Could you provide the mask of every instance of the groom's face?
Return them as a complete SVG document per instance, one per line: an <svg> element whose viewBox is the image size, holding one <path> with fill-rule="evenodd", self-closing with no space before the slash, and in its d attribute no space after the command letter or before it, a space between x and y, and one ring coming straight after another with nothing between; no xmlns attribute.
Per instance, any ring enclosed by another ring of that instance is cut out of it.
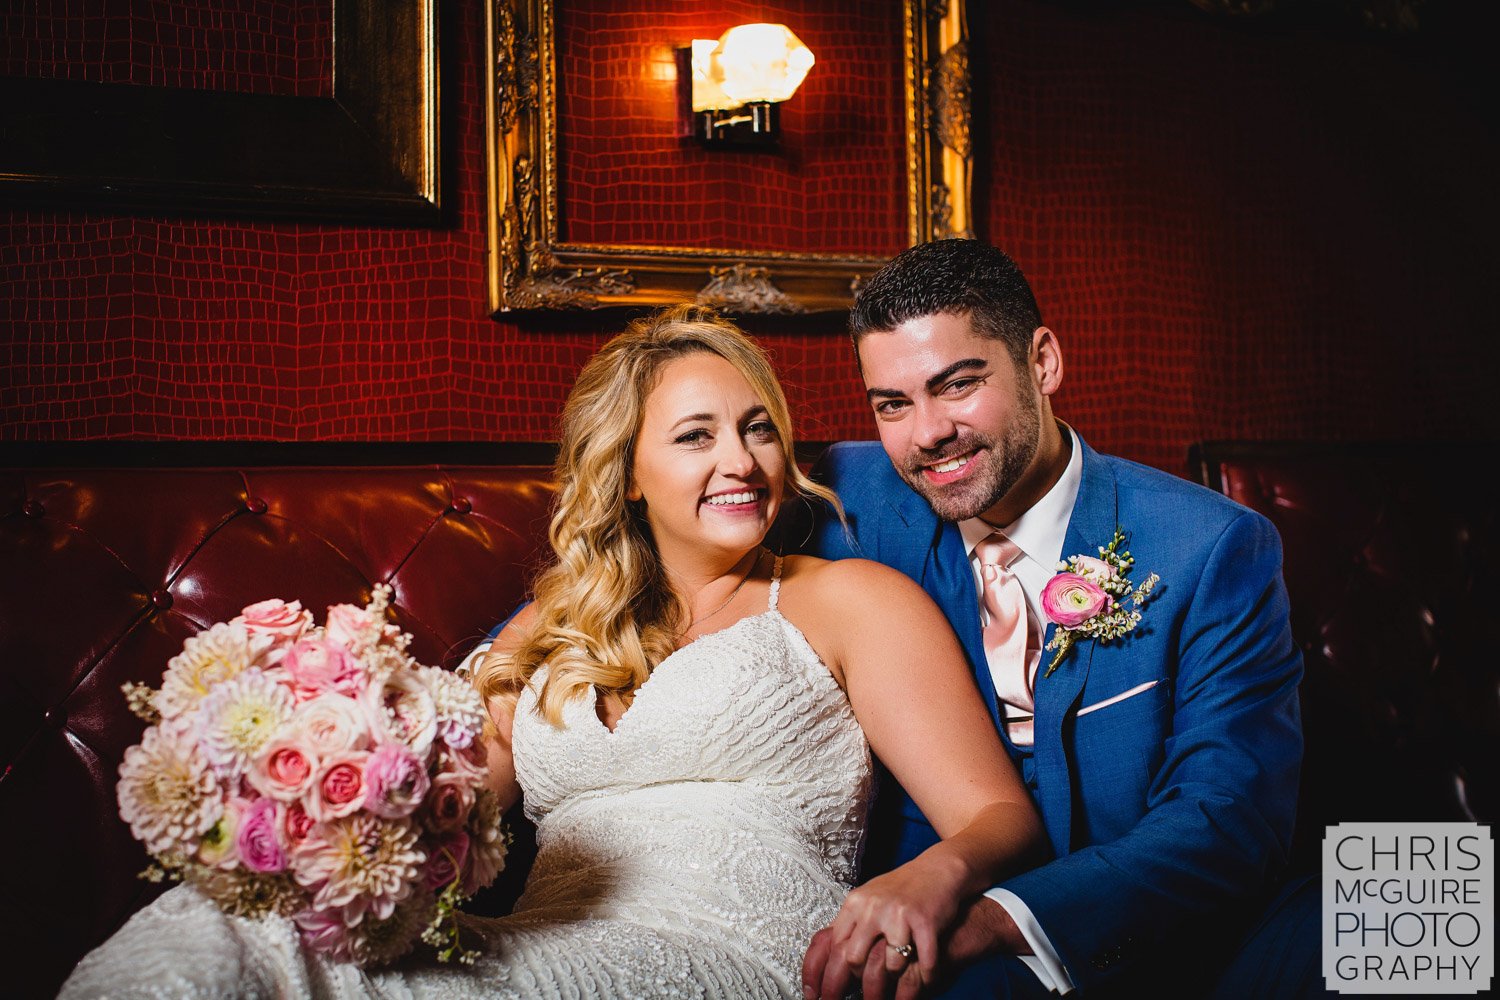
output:
<svg viewBox="0 0 1500 1000"><path fill-rule="evenodd" d="M1027 471L1038 451L1041 397L1026 368L1018 368L1003 342L976 334L967 315L933 314L906 321L890 331L867 333L857 345L868 398L876 417L882 443L896 470L943 520L957 521L982 515L998 504Z"/></svg>

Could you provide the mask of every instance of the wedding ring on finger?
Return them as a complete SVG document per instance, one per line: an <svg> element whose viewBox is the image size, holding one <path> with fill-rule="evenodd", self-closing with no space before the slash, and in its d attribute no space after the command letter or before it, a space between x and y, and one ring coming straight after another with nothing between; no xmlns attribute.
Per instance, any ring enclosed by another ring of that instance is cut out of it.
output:
<svg viewBox="0 0 1500 1000"><path fill-rule="evenodd" d="M909 942L900 946L887 943L887 947L899 955L908 962L915 960L916 956L916 950L914 944Z"/></svg>

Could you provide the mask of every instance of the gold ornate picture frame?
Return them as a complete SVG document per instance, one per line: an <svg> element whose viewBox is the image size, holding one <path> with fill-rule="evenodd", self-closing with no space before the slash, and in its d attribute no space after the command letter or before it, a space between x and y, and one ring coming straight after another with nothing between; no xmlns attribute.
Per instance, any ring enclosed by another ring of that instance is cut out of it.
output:
<svg viewBox="0 0 1500 1000"><path fill-rule="evenodd" d="M494 74L486 93L489 255L487 280L490 310L495 313L660 305L694 300L735 313L801 313L846 310L860 281L883 263L885 257L696 247L572 243L562 239L558 131L558 72L555 33L557 0L488 0L487 63ZM970 91L965 0L902 0L903 65L891 71L903 74L907 240L910 245L938 238L973 235Z"/></svg>

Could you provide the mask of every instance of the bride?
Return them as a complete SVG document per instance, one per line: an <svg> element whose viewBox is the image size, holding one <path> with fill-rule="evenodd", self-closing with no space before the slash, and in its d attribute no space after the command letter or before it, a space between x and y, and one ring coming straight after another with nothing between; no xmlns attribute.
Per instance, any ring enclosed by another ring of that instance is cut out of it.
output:
<svg viewBox="0 0 1500 1000"><path fill-rule="evenodd" d="M685 305L635 322L586 364L565 406L556 476L560 490L549 536L557 559L537 581L534 601L507 624L475 674L495 724L488 734L490 784L507 806L520 799L537 828L538 855L514 914L500 919L465 918L464 937L482 953L473 966L439 965L418 952L390 969L363 970L305 951L290 920L229 917L188 885L168 892L78 965L61 996L714 997L801 997L800 966L812 934L831 924L832 954L860 971L873 948L919 985L931 977L939 938L964 904L1009 872L1039 859L1041 825L988 720L946 619L918 586L873 562L776 555L762 547L789 490L807 499L834 500L795 465L787 404L764 353L735 328L706 310ZM871 748L946 838L911 862L852 891L872 788Z"/></svg>

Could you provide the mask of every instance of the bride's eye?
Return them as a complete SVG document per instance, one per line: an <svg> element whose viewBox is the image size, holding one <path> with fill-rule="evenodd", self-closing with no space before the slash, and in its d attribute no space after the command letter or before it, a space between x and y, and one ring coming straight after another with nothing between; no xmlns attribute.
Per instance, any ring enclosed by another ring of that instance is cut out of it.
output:
<svg viewBox="0 0 1500 1000"><path fill-rule="evenodd" d="M777 435L776 427L770 420L756 420L746 427L746 435L757 442L767 442L775 439Z"/></svg>
<svg viewBox="0 0 1500 1000"><path fill-rule="evenodd" d="M709 439L709 433L706 429L700 428L683 433L674 439L674 443L679 444L692 445L696 445L704 443Z"/></svg>

